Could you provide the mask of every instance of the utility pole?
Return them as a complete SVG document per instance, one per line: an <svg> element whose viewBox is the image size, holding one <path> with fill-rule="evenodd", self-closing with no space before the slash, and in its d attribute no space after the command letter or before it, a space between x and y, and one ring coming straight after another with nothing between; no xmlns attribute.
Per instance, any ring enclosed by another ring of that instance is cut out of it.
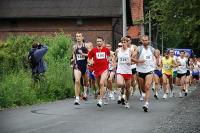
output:
<svg viewBox="0 0 200 133"><path fill-rule="evenodd" d="M122 8L123 12L122 10L123 14L123 36L126 36L127 34L127 22L126 9L126 0L122 0Z"/></svg>
<svg viewBox="0 0 200 133"><path fill-rule="evenodd" d="M149 11L149 40L151 44L151 11Z"/></svg>

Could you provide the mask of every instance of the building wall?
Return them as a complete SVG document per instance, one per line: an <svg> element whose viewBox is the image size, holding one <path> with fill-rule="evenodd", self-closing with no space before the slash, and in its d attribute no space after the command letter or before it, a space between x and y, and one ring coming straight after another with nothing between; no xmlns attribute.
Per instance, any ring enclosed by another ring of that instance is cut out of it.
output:
<svg viewBox="0 0 200 133"><path fill-rule="evenodd" d="M77 19L21 19L5 20L1 20L0 23L0 39L4 39L10 34L35 34L42 35L51 34L56 32L63 31L67 34L74 36L76 32L81 32L84 34L85 38L86 41L90 41L94 43L96 42L96 37L100 35L101 36L103 36L108 43L112 43L112 19L110 18L94 19L90 18L92 19L84 19L77 21Z"/></svg>

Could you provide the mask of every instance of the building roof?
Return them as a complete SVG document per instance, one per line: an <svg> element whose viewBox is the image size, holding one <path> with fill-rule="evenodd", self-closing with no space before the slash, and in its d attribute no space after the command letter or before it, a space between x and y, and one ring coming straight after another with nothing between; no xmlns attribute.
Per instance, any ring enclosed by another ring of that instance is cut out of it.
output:
<svg viewBox="0 0 200 133"><path fill-rule="evenodd" d="M0 18L64 18L83 17L118 17L122 16L122 7L121 0L1 0L0 5Z"/></svg>

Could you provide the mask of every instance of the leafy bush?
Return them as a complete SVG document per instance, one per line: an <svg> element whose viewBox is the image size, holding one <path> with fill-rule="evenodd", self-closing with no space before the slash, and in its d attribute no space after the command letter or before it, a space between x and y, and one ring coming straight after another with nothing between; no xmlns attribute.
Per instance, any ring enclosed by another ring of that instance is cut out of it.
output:
<svg viewBox="0 0 200 133"><path fill-rule="evenodd" d="M0 107L6 107L30 104L36 103L40 101L50 101L58 99L63 99L67 97L71 97L73 94L73 87L74 89L72 78L72 72L70 66L70 59L72 52L72 42L71 37L62 32L60 33L56 33L50 36L39 36L21 35L15 36L11 35L4 41L0 41ZM48 67L48 69L43 80L39 83L33 84L31 77L31 71L29 67L27 56L33 42L40 42L44 44L48 45L48 51L45 57Z"/></svg>

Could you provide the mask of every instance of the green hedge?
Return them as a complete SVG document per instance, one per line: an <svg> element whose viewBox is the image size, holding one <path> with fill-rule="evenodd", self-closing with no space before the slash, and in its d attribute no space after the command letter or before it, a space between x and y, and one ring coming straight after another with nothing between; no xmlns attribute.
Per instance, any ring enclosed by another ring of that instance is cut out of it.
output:
<svg viewBox="0 0 200 133"><path fill-rule="evenodd" d="M43 36L18 35L16 36L11 35L4 41L0 41L0 108L24 105L29 105L40 102L47 101L52 101L58 99L62 99L73 96L73 87L74 89L72 78L72 72L70 66L70 59L72 52L72 42L71 37L61 32L53 34L55 35ZM48 67L44 80L36 84L33 83L31 77L31 70L29 66L27 58L28 52L33 42L40 42L44 44L48 45L48 51L45 57Z"/></svg>

